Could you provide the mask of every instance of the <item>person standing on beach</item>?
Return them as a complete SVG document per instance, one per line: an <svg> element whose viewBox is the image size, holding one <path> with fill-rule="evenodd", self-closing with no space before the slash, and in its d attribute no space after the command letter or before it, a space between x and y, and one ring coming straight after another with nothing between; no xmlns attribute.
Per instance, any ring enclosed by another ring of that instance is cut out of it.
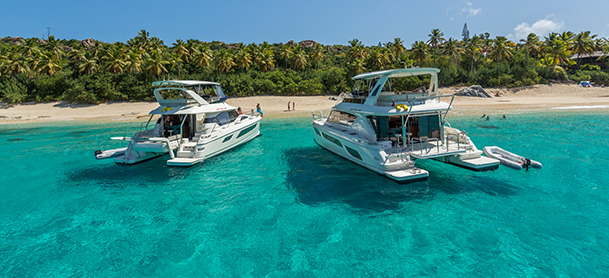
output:
<svg viewBox="0 0 609 278"><path fill-rule="evenodd" d="M290 111L290 101L288 101L288 106L287 104L288 108L287 110Z"/></svg>
<svg viewBox="0 0 609 278"><path fill-rule="evenodd" d="M260 106L259 102L256 107L257 111L261 116L262 118L263 116L263 112L260 107Z"/></svg>
<svg viewBox="0 0 609 278"><path fill-rule="evenodd" d="M292 102L292 110L295 111L295 102Z"/></svg>

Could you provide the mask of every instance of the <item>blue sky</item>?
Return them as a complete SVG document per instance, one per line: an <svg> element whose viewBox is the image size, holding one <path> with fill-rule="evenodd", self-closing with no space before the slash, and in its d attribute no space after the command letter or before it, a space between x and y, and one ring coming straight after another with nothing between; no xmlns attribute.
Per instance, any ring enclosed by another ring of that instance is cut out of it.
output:
<svg viewBox="0 0 609 278"><path fill-rule="evenodd" d="M136 0L78 1L58 0L54 1L0 0L0 37L46 37L48 26L52 35L62 39L81 39L91 38L105 42L126 41L142 29L163 40L166 45L171 45L176 39L251 43L314 40L323 44L344 44L356 37L366 45L373 45L400 37L408 47L416 40L427 40L431 30L438 27L446 37L460 38L463 25L467 23L470 34L490 33L491 37L505 36L512 40L519 40L531 31L543 37L550 32L572 31L577 32L589 30L600 37L609 37L609 18L605 15L609 8L609 1L584 0L576 1L526 1L522 0L502 1L459 0L453 1L405 1L391 0L369 1L356 0L348 1L317 0L301 1L262 0L256 1L241 1L231 0L209 1L176 0L172 1L142 1Z"/></svg>

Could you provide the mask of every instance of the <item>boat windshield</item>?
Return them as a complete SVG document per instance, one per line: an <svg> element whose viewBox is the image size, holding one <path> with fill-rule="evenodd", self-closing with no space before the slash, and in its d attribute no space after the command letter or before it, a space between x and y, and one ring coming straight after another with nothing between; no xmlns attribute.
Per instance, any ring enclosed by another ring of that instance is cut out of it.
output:
<svg viewBox="0 0 609 278"><path fill-rule="evenodd" d="M204 123L216 123L220 125L224 125L228 123L232 122L240 115L234 110L230 110L228 111L224 111L215 115L216 116L210 116L205 118Z"/></svg>
<svg viewBox="0 0 609 278"><path fill-rule="evenodd" d="M207 101L212 100L214 100L214 96L217 97L217 100L222 101L226 100L227 98L220 85L212 84L214 85L197 85L186 87L189 89L195 92Z"/></svg>

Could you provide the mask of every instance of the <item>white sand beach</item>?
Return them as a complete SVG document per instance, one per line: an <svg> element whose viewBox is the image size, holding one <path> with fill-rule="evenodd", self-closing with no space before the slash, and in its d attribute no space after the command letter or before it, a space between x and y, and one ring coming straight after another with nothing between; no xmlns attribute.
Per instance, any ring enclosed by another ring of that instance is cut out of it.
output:
<svg viewBox="0 0 609 278"><path fill-rule="evenodd" d="M461 97L455 97L451 114L460 115L475 115L482 114L493 115L519 113L525 111L554 109L558 111L582 110L609 111L609 88L584 88L576 85L558 84L538 85L515 88L486 88L485 90L495 97L489 98ZM18 105L0 105L0 124L78 120L108 122L133 121L143 121L150 111L159 106L156 102L113 102L94 105L72 105L61 102L49 103L26 103ZM322 111L326 114L337 103L328 96L258 96L254 97L230 98L227 102L232 105L239 107L246 113L254 109L258 102L261 106L265 118L309 117L312 112ZM439 88L442 95L453 94L462 88L454 87ZM287 101L296 103L295 110L287 110Z"/></svg>

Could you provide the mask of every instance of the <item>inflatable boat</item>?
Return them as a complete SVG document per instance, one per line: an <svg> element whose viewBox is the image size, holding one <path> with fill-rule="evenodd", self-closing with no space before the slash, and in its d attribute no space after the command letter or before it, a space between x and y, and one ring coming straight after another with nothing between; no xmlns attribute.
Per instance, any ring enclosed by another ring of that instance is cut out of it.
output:
<svg viewBox="0 0 609 278"><path fill-rule="evenodd" d="M95 156L97 160L102 159L118 157L119 156L124 155L127 149L127 147L123 147L125 148L121 148L109 150L96 150L95 152Z"/></svg>
<svg viewBox="0 0 609 278"><path fill-rule="evenodd" d="M496 146L492 146L488 147L484 147L483 151L486 156L499 160L501 164L517 170L526 169L528 170L530 166L537 169L542 169L542 165L540 162L529 159L515 154L502 149Z"/></svg>

